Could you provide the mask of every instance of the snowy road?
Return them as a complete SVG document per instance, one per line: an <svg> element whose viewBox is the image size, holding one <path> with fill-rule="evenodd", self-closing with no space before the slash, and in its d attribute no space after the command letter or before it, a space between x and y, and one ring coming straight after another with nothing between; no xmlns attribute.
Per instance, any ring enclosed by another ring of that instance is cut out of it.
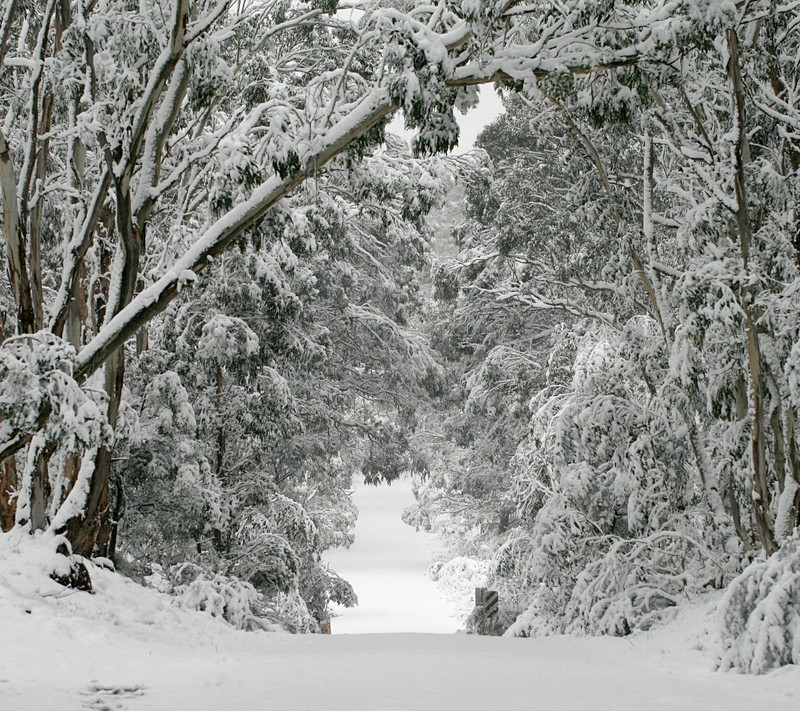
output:
<svg viewBox="0 0 800 711"><path fill-rule="evenodd" d="M800 706L800 667L788 667L761 678L711 672L712 600L688 606L673 625L627 638L570 638L524 639L484 638L452 634L390 634L311 636L240 632L203 614L181 609L168 597L112 573L92 567L95 595L65 590L46 577L50 558L26 557L11 546L0 557L0 711L602 711L796 711Z"/></svg>
<svg viewBox="0 0 800 711"><path fill-rule="evenodd" d="M624 640L559 638L540 640L480 638L457 635L374 635L311 637L234 633L220 628L218 635L188 640L159 632L150 637L126 635L123 630L45 640L25 651L26 664L10 672L6 663L0 663L0 707L5 711L76 711L86 709L107 709L117 711L217 711L228 709L283 711L536 711L756 711L797 711L800 679L796 671L759 679L709 673L702 654L642 653L641 646Z"/></svg>
<svg viewBox="0 0 800 711"><path fill-rule="evenodd" d="M404 632L454 633L463 626L463 615L458 612L456 605L443 599L436 586L425 574L434 557L436 543L432 535L416 531L401 521L402 511L415 502L410 480L397 480L390 486L366 486L360 483L356 485L354 498L359 514L355 529L355 543L348 549L336 549L326 556L333 569L353 585L360 601L356 608L336 608L337 617L332 620L333 634Z"/></svg>

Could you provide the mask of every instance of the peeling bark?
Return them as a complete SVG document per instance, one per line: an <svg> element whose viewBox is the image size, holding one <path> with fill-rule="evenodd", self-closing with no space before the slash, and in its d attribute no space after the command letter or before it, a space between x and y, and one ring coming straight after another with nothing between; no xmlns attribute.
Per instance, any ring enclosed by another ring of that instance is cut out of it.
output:
<svg viewBox="0 0 800 711"><path fill-rule="evenodd" d="M769 512L771 497L767 476L764 393L765 388L757 323L758 317L755 302L755 291L752 284L746 283L741 292L741 304L744 317L745 337L749 378L752 427L751 436L751 450L753 474L753 503L758 535L764 549L769 556L777 550L773 532L773 524ZM749 160L749 146L746 130L745 97L740 65L739 42L735 29L728 29L727 34L730 57L729 68L735 111L735 123L737 139L735 151L735 172L734 179L737 207L736 220L740 244L742 263L746 281L751 274L750 257L752 239L745 173L745 165Z"/></svg>
<svg viewBox="0 0 800 711"><path fill-rule="evenodd" d="M15 524L16 512L16 499L14 496L17 485L17 475L15 462L12 457L0 463L0 531L5 532L9 531Z"/></svg>

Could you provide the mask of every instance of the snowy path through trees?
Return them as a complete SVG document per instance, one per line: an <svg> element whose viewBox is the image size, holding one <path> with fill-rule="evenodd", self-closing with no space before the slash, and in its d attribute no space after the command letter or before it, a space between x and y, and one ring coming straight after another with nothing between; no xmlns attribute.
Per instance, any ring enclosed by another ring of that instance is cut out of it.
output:
<svg viewBox="0 0 800 711"><path fill-rule="evenodd" d="M338 615L332 622L333 634L408 632L453 633L464 625L455 605L442 599L435 584L425 575L435 551L435 543L429 534L417 531L400 520L403 510L415 502L410 480L397 480L390 486L369 487L362 484L356 486L354 502L359 510L355 531L355 543L348 549L336 549L327 555L331 567L352 584L359 598L359 605L354 608L335 608Z"/></svg>
<svg viewBox="0 0 800 711"><path fill-rule="evenodd" d="M452 634L297 635L238 631L206 614L180 609L171 598L91 565L96 594L68 592L47 578L44 558L39 562L28 545L20 552L0 548L0 617L3 621L0 655L0 711L79 711L105 709L116 711L219 711L223 709L251 711L569 711L796 711L800 697L800 669L791 666L761 677L712 672L710 605L698 602L684 607L676 624L626 638L488 638Z"/></svg>

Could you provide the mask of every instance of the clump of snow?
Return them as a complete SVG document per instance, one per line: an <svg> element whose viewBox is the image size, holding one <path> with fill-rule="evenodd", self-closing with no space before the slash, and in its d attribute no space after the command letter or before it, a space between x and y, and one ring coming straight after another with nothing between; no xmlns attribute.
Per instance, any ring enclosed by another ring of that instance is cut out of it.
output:
<svg viewBox="0 0 800 711"><path fill-rule="evenodd" d="M69 575L71 563L69 558L57 553L58 545L64 538L40 531L31 536L26 527L18 527L5 534L0 534L0 594L10 593L17 605L27 609L30 604L40 598L44 599L64 594L65 589L51 578L51 574Z"/></svg>
<svg viewBox="0 0 800 711"><path fill-rule="evenodd" d="M202 335L198 344L199 358L206 360L211 360L223 366L257 354L259 347L259 338L242 319L221 314L214 314L203 327Z"/></svg>
<svg viewBox="0 0 800 711"><path fill-rule="evenodd" d="M279 631L279 627L262 620L257 624L247 625L247 605L253 603L252 592L244 588L245 584L230 580L208 581L171 590L182 594L176 597L138 584L113 570L113 564L103 558L92 561L77 556L67 557L56 552L63 537L41 532L30 535L26 529L19 527L0 535L0 616L6 621L11 614L27 614L43 620L60 620L67 629L88 631L111 625L124 627L128 634L140 637L148 635L150 627L162 630L168 639L171 634L191 636L192 630L199 633L231 627L213 618L222 617L235 626ZM94 594L64 587L51 578L51 574L68 576L73 559L78 559L88 568ZM210 614L188 613L187 609L206 609ZM226 614L214 615L217 610L223 610ZM8 632L14 639L14 631L9 628Z"/></svg>
<svg viewBox="0 0 800 711"><path fill-rule="evenodd" d="M6 439L14 433L37 433L39 429L38 421L42 411L49 408L50 414L43 432L48 441L58 441L66 450L75 451L83 447L97 446L111 440L112 434L105 417L102 397L93 391L85 391L73 377L76 367L76 352L71 344L45 331L31 335L10 337L0 347L0 434Z"/></svg>

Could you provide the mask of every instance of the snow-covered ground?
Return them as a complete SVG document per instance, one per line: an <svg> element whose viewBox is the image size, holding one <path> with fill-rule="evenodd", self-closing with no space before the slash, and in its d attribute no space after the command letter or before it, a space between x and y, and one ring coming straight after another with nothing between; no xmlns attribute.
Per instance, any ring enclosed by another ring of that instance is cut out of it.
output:
<svg viewBox="0 0 800 711"><path fill-rule="evenodd" d="M0 706L3 711L75 711L85 709L144 711L219 711L223 709L284 711L465 711L481 709L544 711L739 711L796 711L800 706L800 669L792 667L759 678L711 672L708 634L710 605L692 605L668 628L623 639L583 638L514 639L432 634L300 636L261 632L239 632L203 614L179 609L167 597L107 571L92 568L96 595L65 590L45 577L45 559L32 556L27 542L17 547L0 537Z"/></svg>
<svg viewBox="0 0 800 711"><path fill-rule="evenodd" d="M335 571L354 585L360 604L354 608L336 608L332 628L334 634L414 632L453 633L462 628L464 615L459 613L458 601L445 600L434 582L425 575L436 554L436 540L429 534L416 531L401 521L402 510L415 503L410 480L399 480L388 486L372 487L357 483L353 499L359 511L355 532L355 543L348 549L336 549L329 554L328 561Z"/></svg>

